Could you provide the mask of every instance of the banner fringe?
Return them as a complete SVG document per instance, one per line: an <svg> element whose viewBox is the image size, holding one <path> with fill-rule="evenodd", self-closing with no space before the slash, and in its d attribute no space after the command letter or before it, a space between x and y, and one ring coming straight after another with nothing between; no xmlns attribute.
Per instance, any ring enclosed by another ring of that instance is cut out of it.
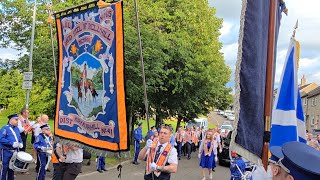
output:
<svg viewBox="0 0 320 180"><path fill-rule="evenodd" d="M54 139L55 143L67 144L70 145L79 147L93 155L98 156L112 157L116 157L119 159L123 159L123 157L126 158L126 156L121 156L121 152L125 153L129 153L130 155L130 151L124 151L120 150L114 151L110 151L99 149L94 148L86 145L79 142L75 142L75 141L63 138L56 136L54 136ZM131 157L131 155L128 156Z"/></svg>
<svg viewBox="0 0 320 180"><path fill-rule="evenodd" d="M239 34L237 59L235 75L235 89L234 104L235 120L233 124L234 128L233 132L232 133L230 145L230 150L234 151L242 156L246 159L254 163L259 164L262 162L260 158L254 154L250 152L235 142L235 138L237 135L237 131L239 120L239 115L241 107L240 106L240 94L241 90L240 85L240 76L242 57L242 43L244 35L244 28L245 18L247 6L247 0L242 0L242 6L240 23L240 27Z"/></svg>

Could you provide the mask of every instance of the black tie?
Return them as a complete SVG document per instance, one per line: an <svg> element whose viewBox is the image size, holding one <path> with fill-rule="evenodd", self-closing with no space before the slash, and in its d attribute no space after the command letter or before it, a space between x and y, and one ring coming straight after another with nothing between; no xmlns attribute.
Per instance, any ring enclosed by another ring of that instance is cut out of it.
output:
<svg viewBox="0 0 320 180"><path fill-rule="evenodd" d="M159 145L157 150L156 153L154 160L154 162L157 162L158 158L160 154L160 151L162 147L162 145Z"/></svg>

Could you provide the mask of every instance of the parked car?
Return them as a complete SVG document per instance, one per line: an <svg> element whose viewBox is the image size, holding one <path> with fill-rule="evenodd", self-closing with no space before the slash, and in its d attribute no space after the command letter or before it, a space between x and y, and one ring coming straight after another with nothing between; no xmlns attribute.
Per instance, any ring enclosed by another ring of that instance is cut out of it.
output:
<svg viewBox="0 0 320 180"><path fill-rule="evenodd" d="M218 114L223 116L225 113L224 111L220 110Z"/></svg>
<svg viewBox="0 0 320 180"><path fill-rule="evenodd" d="M230 124L222 124L219 129L222 130L220 131L224 133L226 130L232 131L233 130L233 126Z"/></svg>
<svg viewBox="0 0 320 180"><path fill-rule="evenodd" d="M218 159L219 165L229 167L232 160L231 153L229 148L231 139L232 131L230 131L227 137L222 139L222 146L223 144L222 152L220 153L218 153ZM243 159L245 162L246 167L245 170L246 171L253 172L256 166L254 163L248 161L244 158Z"/></svg>
<svg viewBox="0 0 320 180"><path fill-rule="evenodd" d="M227 116L227 119L230 121L234 121L235 120L235 116L232 114L231 114Z"/></svg>

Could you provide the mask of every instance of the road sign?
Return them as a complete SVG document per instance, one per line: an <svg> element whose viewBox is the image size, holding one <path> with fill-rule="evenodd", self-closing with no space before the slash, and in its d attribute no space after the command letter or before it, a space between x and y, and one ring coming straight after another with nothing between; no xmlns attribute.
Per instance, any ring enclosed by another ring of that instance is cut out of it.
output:
<svg viewBox="0 0 320 180"><path fill-rule="evenodd" d="M24 72L23 81L32 81L33 77L33 72Z"/></svg>
<svg viewBox="0 0 320 180"><path fill-rule="evenodd" d="M22 88L23 89L30 89L28 90L32 89L32 81L23 81Z"/></svg>

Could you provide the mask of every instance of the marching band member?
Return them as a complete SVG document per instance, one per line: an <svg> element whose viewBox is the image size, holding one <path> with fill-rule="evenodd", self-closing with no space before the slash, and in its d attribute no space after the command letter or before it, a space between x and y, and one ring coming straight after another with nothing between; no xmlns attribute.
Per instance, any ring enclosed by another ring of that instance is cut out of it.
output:
<svg viewBox="0 0 320 180"><path fill-rule="evenodd" d="M104 171L107 171L105 167L105 156L97 156L97 171L101 173Z"/></svg>
<svg viewBox="0 0 320 180"><path fill-rule="evenodd" d="M235 159L231 162L230 167L231 176L231 180L241 180L242 178L241 179L243 172L244 174L245 168L246 166L244 161L241 156L234 152L232 152L231 155Z"/></svg>
<svg viewBox="0 0 320 180"><path fill-rule="evenodd" d="M20 136L20 132L18 128L17 129L19 119L17 114L13 114L9 116L8 117L9 121L7 125L2 128L0 132L0 147L2 150L2 165L1 176L1 180L13 180L14 178L14 173L12 169L9 169L9 163L12 156L14 152L18 150L18 148L23 148L23 145L22 140Z"/></svg>
<svg viewBox="0 0 320 180"><path fill-rule="evenodd" d="M144 178L146 180L151 180L154 176L154 180L170 180L171 173L173 173L177 172L178 161L177 156L177 152L175 148L169 143L171 134L172 134L172 128L168 126L165 126L161 128L160 132L159 141L156 141L148 140L145 147L140 151L139 156L139 160L147 159L147 163Z"/></svg>
<svg viewBox="0 0 320 180"><path fill-rule="evenodd" d="M42 132L37 136L35 142L34 141L34 146L37 151L37 154L38 160L40 164L39 171L37 175L37 180L45 180L46 173L46 169L45 169L47 162L47 153L45 153L49 150L52 150L52 140L50 136L49 137L50 132L51 134L49 126L46 124L40 127Z"/></svg>
<svg viewBox="0 0 320 180"><path fill-rule="evenodd" d="M188 160L191 159L192 145L192 136L193 138L192 134L191 127L187 127L187 131L185 132L184 139L185 148L187 155Z"/></svg>
<svg viewBox="0 0 320 180"><path fill-rule="evenodd" d="M136 164L140 164L137 161L140 150L140 143L144 142L142 134L142 123L141 121L138 125L138 129L137 127L134 131L134 138L135 148L135 152L134 161L131 163L138 165Z"/></svg>

